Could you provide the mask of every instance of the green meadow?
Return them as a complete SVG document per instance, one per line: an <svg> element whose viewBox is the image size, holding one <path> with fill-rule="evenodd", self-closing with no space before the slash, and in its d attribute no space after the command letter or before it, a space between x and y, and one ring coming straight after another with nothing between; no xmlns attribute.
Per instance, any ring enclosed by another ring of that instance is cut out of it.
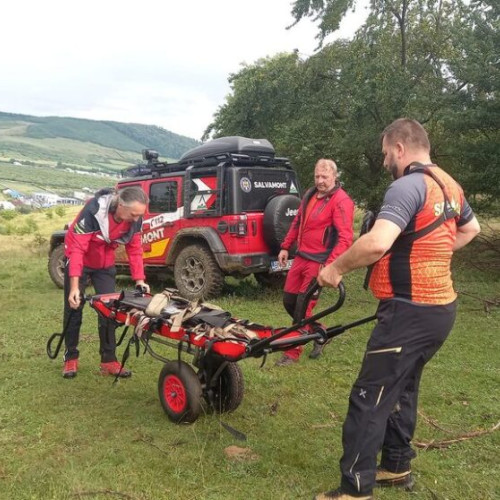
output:
<svg viewBox="0 0 500 500"><path fill-rule="evenodd" d="M175 425L166 418L158 398L157 384L162 363L143 353L127 362L134 376L113 385L112 379L100 376L95 312L86 306L81 338L80 370L76 379L66 380L61 377L62 359L49 360L45 345L50 334L61 331L62 292L53 285L47 273L47 240L52 230L59 228L75 214L70 211L48 217L44 211L0 222L29 230L0 236L0 499L25 500L53 499L222 500L312 499L313 495L339 485L338 461L341 455L341 431L351 385L355 379L372 324L351 329L332 341L318 361L307 358L312 345L307 345L298 365L274 367L280 353L239 362L244 375L245 391L242 403L233 413L203 415L191 425ZM417 482L413 493L385 490L375 492L376 499L483 500L499 498L499 432L494 430L500 419L499 389L499 268L491 263L488 247L480 240L455 257L454 269L460 304L457 321L450 338L427 367L422 380L418 424L414 442L418 446L414 469ZM222 298L211 300L238 317L274 326L290 324L282 306L280 292L263 291L251 277L244 280L228 279ZM324 322L329 325L344 324L373 314L377 303L362 287L363 271L346 277L347 298L343 307ZM336 291L324 292L317 311L336 300ZM246 441L239 441L221 425L226 424L246 435ZM133 284L123 277L117 285L129 289ZM165 353L174 360L178 351L170 347ZM244 449L238 454L230 453L234 446ZM160 291L164 284L154 283L154 291Z"/></svg>

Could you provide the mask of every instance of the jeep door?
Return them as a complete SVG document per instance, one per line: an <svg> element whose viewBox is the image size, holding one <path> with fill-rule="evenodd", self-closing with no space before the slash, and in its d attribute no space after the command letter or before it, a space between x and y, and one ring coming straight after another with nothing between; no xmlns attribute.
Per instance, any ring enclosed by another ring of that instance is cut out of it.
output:
<svg viewBox="0 0 500 500"><path fill-rule="evenodd" d="M149 204L148 209L144 217L142 230L143 256L145 265L165 265L166 257L169 250L169 245L173 237L179 228L179 222L183 217L182 194L182 189L183 177L174 177L162 178L148 182L146 191L149 197Z"/></svg>

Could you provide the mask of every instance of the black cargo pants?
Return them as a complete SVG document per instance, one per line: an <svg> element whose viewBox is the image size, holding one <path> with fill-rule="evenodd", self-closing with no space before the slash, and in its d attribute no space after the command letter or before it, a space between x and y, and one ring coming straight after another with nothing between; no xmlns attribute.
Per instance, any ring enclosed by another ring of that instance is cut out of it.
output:
<svg viewBox="0 0 500 500"><path fill-rule="evenodd" d="M80 308L76 310L70 308L68 301L68 297L70 289L70 281L68 273L68 261L65 259L64 280L64 314L63 325L67 325L65 340L66 349L64 356L64 360L77 359L79 355L78 347L80 330L82 322L82 303ZM83 298L86 286L90 280L97 294L113 293L115 290L115 284L116 268L113 266L102 269L95 269L84 267L82 275L79 280L79 286ZM117 360L115 352L116 348L116 338L115 331L116 327L113 322L98 315L98 327L100 343L100 350L101 362L108 362Z"/></svg>
<svg viewBox="0 0 500 500"><path fill-rule="evenodd" d="M380 301L377 311L377 323L369 339L359 375L351 390L348 413L343 426L343 455L340 462L342 476L341 485L343 491L355 496L370 495L375 482L378 452L382 450L380 466L392 472L402 472L410 469L410 460L416 456L410 444L416 425L419 384L423 368L445 341L454 323L456 312L456 302L446 305L427 306L396 300Z"/></svg>

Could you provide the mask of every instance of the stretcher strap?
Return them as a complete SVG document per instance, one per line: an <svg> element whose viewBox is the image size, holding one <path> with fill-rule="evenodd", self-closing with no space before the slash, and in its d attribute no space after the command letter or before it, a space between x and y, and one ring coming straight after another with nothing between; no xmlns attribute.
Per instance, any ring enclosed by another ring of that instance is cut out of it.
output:
<svg viewBox="0 0 500 500"><path fill-rule="evenodd" d="M190 331L195 334L195 339L199 341L204 335L214 340L214 338L237 341L243 338L250 340L259 338L257 333L247 328L253 324L245 320L230 319L227 325L224 321L211 323L211 312L214 319L218 317L217 312L225 312L221 308L215 305L198 301L189 302L185 299L174 294L175 290L166 289L162 292L154 295L147 307L144 311L134 308L127 312L125 325L135 324L134 334L138 337L142 337L144 329L150 324L151 318L157 318L162 316L162 312L173 300L186 304L185 308L180 309L170 315L170 321L165 318L161 318L170 324L170 331L175 334L182 328L186 329L185 323L192 318L201 322L197 325L192 327Z"/></svg>
<svg viewBox="0 0 500 500"><path fill-rule="evenodd" d="M169 291L165 290L163 292L154 295L150 302L145 310L145 314L150 317L157 317L161 315L161 311L166 307L167 307L171 299L172 294Z"/></svg>
<svg viewBox="0 0 500 500"><path fill-rule="evenodd" d="M178 332L182 326L184 321L186 321L191 318L197 314L201 311L202 307L198 305L198 302L192 302L183 310L182 310L174 316L172 325L170 330L174 333Z"/></svg>

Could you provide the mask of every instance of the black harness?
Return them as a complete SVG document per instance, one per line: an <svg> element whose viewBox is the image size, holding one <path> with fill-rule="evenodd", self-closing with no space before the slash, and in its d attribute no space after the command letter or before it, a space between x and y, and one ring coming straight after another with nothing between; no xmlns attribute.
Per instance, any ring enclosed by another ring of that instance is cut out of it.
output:
<svg viewBox="0 0 500 500"><path fill-rule="evenodd" d="M441 215L431 223L424 227L418 230L412 230L404 231L400 234L391 247L384 255L385 256L390 253L398 250L402 250L411 246L414 242L430 233L447 221L453 218L457 218L460 214L452 204L446 192L446 187L430 168L433 164L426 165L416 162L406 167L403 175L407 175L418 172L423 173L431 177L438 185L442 191L444 199L444 206ZM363 286L367 290L374 264L371 264L367 269Z"/></svg>

